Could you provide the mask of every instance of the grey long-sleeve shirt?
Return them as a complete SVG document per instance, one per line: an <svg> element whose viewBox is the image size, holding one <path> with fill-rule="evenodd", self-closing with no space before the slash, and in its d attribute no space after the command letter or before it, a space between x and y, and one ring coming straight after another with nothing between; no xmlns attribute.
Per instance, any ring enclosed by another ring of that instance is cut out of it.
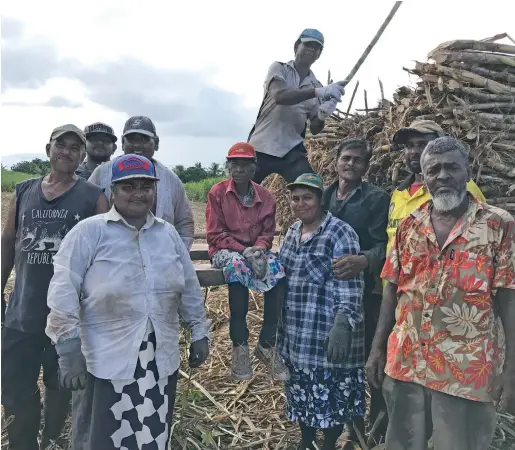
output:
<svg viewBox="0 0 515 450"><path fill-rule="evenodd" d="M157 185L156 217L161 218L175 227L181 238L188 249L190 249L194 239L194 224L193 215L190 203L187 198L184 186L176 174L157 160L153 160L155 165L157 178L159 178ZM118 158L104 163L95 169L88 181L103 188L106 196L110 200L111 192L112 166Z"/></svg>
<svg viewBox="0 0 515 450"><path fill-rule="evenodd" d="M157 340L156 361L160 378L173 374L180 366L179 337L179 317L192 329L192 342L208 336L210 323L206 316L202 292L188 252L173 226L149 213L146 223L140 231L126 223L113 206L110 212L92 217L79 223L67 234L54 258L54 274L49 287L47 300L50 311L47 321L46 333L53 342L80 336L88 371L98 378L113 380L132 379L136 367L139 349L146 330L148 319L152 322Z"/></svg>

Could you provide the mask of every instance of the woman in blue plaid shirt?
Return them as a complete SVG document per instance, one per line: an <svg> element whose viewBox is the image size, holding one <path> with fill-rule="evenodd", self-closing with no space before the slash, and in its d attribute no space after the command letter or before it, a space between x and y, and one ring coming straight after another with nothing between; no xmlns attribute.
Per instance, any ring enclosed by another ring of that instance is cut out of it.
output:
<svg viewBox="0 0 515 450"><path fill-rule="evenodd" d="M287 403L287 415L290 421L299 422L302 435L301 449L313 449L317 430L322 428L324 436L323 450L335 449L336 442L343 430L344 424L356 416L363 416L365 411L364 361L364 329L362 299L363 281L361 275L344 281L335 279L332 267L333 261L345 255L359 254L360 250L358 236L348 224L324 211L322 206L323 180L315 174L303 174L287 187L291 190L291 202L293 210L298 220L290 227L280 251L280 260L284 267L288 282L288 292L283 305L283 315L278 337L278 348L289 369L291 377L285 384Z"/></svg>

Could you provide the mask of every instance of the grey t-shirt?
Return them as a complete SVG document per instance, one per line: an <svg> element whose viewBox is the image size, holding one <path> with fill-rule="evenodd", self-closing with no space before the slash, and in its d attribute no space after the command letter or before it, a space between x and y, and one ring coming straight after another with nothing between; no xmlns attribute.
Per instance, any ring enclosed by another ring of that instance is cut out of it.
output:
<svg viewBox="0 0 515 450"><path fill-rule="evenodd" d="M81 179L69 190L60 196L50 201L45 198L41 189L42 178L27 180L16 185L16 214L15 269L16 275L14 289L9 298L4 326L28 333L45 332L46 321L49 310L47 306L47 293L50 281L53 275L53 256L57 251L64 236L81 220L94 215L98 198L102 192L101 188Z"/></svg>
<svg viewBox="0 0 515 450"><path fill-rule="evenodd" d="M320 102L318 98L313 98L295 105L278 105L269 91L270 84L274 80L279 80L286 84L287 88L294 89L312 89L323 86L311 71L302 81L292 61L286 63L274 62L270 67L264 85L264 101L252 135L249 142L254 146L257 152L268 154L277 157L283 157L291 150L303 141L303 133L308 119L316 118Z"/></svg>

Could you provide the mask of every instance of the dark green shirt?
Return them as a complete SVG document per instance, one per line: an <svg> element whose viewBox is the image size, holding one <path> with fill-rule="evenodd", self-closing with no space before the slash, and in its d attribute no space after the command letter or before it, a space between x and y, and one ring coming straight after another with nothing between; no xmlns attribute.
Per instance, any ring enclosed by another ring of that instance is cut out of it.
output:
<svg viewBox="0 0 515 450"><path fill-rule="evenodd" d="M371 292L374 288L374 279L378 279L386 258L386 247L388 239L386 230L387 226L390 197L385 190L367 182L363 182L343 200L337 200L336 195L338 188L338 180L326 189L324 196L324 206L331 214L348 223L358 233L361 251L367 258L369 267L365 272L365 292Z"/></svg>

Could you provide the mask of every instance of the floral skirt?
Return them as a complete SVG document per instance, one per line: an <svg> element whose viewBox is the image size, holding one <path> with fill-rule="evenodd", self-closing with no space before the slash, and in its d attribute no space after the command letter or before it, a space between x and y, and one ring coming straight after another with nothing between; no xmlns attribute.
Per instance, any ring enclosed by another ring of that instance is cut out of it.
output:
<svg viewBox="0 0 515 450"><path fill-rule="evenodd" d="M363 368L345 369L299 369L289 366L291 378L285 382L285 391L287 399L286 410L287 416L290 421L301 422L310 427L319 429L330 428L347 423L355 416L363 417L366 411L364 373Z"/></svg>
<svg viewBox="0 0 515 450"><path fill-rule="evenodd" d="M212 260L213 267L223 270L226 283L238 283L243 285L252 291L261 292L266 292L270 290L277 284L280 279L285 277L284 270L277 257L274 253L267 251L266 254L268 262L268 269L267 274L263 280L254 279L251 265L240 253L226 249L222 249L213 255Z"/></svg>

